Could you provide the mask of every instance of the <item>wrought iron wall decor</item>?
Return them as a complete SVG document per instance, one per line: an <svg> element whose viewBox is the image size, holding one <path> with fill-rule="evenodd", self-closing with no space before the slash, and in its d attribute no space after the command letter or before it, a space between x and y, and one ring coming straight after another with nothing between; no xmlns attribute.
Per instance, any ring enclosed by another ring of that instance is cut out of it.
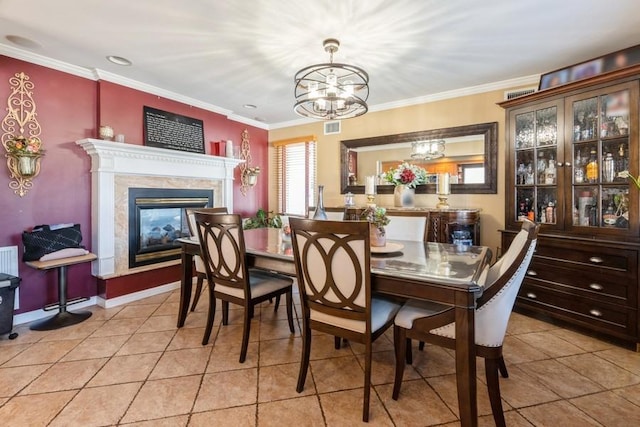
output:
<svg viewBox="0 0 640 427"><path fill-rule="evenodd" d="M242 132L241 139L241 146L240 159L245 161L240 165L241 175L241 193L246 196L248 189L257 183L257 178L260 172L260 168L251 166L250 144L248 131L246 129Z"/></svg>
<svg viewBox="0 0 640 427"><path fill-rule="evenodd" d="M8 185L18 196L23 197L32 187L32 180L40 173L40 160L44 153L40 139L41 127L37 120L36 105L33 95L34 84L24 72L17 73L9 79L11 90L7 100L7 113L2 122L2 144L6 152L7 164L11 180Z"/></svg>

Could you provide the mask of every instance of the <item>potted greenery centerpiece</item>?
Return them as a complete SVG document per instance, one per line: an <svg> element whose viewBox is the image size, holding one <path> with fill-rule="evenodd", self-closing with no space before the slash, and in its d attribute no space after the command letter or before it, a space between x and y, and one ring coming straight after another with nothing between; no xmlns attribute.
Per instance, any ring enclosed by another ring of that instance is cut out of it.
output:
<svg viewBox="0 0 640 427"><path fill-rule="evenodd" d="M386 209L382 207L368 206L361 214L361 219L368 221L370 224L370 242L371 246L382 247L386 245L386 233L385 226L389 224L390 220L386 214Z"/></svg>
<svg viewBox="0 0 640 427"><path fill-rule="evenodd" d="M254 217L248 218L244 220L243 229L268 228L282 228L282 220L278 214L272 215L272 212L268 212L262 209L259 209Z"/></svg>

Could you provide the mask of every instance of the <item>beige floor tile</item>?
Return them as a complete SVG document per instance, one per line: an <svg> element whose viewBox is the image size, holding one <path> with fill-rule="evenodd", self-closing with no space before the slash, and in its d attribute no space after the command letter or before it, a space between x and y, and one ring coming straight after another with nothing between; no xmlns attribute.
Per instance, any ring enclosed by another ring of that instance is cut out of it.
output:
<svg viewBox="0 0 640 427"><path fill-rule="evenodd" d="M110 319L114 316L121 310L126 306L124 305L119 306L106 309L98 306L92 306L87 309L93 313L90 319L94 321L100 320L105 321Z"/></svg>
<svg viewBox="0 0 640 427"><path fill-rule="evenodd" d="M557 327L549 323L517 313L513 313L510 317L507 330L507 334L511 335L515 335L536 332L547 331L557 329Z"/></svg>
<svg viewBox="0 0 640 427"><path fill-rule="evenodd" d="M129 305L125 307L112 318L114 319L142 318L146 318L150 316L155 313L161 304L157 303L155 304L141 304ZM173 313L177 313L177 309L176 311Z"/></svg>
<svg viewBox="0 0 640 427"><path fill-rule="evenodd" d="M372 348L372 352L393 351L394 347L393 341L388 339L385 335L382 335L373 343ZM353 342L349 342L349 345L354 353L355 354L364 354L365 350L365 345L363 344Z"/></svg>
<svg viewBox="0 0 640 427"><path fill-rule="evenodd" d="M640 375L640 352L636 352L618 347L616 348L612 348L608 350L596 352L595 355L604 359L637 375Z"/></svg>
<svg viewBox="0 0 640 427"><path fill-rule="evenodd" d="M325 424L318 397L314 395L306 397L270 402L260 403L258 406L258 417L260 427L280 427L285 424L294 426L317 427L323 427ZM286 424L283 420L283 413L286 418Z"/></svg>
<svg viewBox="0 0 640 427"><path fill-rule="evenodd" d="M0 366L20 353L28 348L33 344L30 343L23 344L7 346L0 347Z"/></svg>
<svg viewBox="0 0 640 427"><path fill-rule="evenodd" d="M504 412L505 421L506 425L510 427L533 427L534 425L529 422L520 414L516 410ZM495 427L495 423L492 415L487 415L479 417L478 427ZM551 426L556 426L555 422ZM541 425L537 427L545 427ZM458 422L458 426L460 425Z"/></svg>
<svg viewBox="0 0 640 427"><path fill-rule="evenodd" d="M548 359L549 356L521 340L516 336L506 336L503 345L503 357L508 367L510 365L539 360Z"/></svg>
<svg viewBox="0 0 640 427"><path fill-rule="evenodd" d="M45 371L50 368L53 364L44 364L40 365L31 365L14 367L0 368L0 397L10 397L17 393L34 380Z"/></svg>
<svg viewBox="0 0 640 427"><path fill-rule="evenodd" d="M265 340L282 339L294 336L299 336L300 332L298 328L296 328L294 323L294 333L292 334L289 328L288 322L285 318L285 320L273 320L260 323L260 333L259 340Z"/></svg>
<svg viewBox="0 0 640 427"><path fill-rule="evenodd" d="M256 405L248 405L239 407L196 413L192 415L188 425L191 427L209 427L214 426L237 427L256 427ZM282 417L280 417L278 426L282 426ZM261 420L261 426L268 425Z"/></svg>
<svg viewBox="0 0 640 427"><path fill-rule="evenodd" d="M86 388L80 391L73 399L51 423L49 427L83 427L113 425L118 422L142 385L142 383L129 383L127 384L122 384L90 388Z"/></svg>
<svg viewBox="0 0 640 427"><path fill-rule="evenodd" d="M116 336L119 335L131 335L139 329L145 320L145 318L129 318L119 319L115 317L107 321L91 335L92 338Z"/></svg>
<svg viewBox="0 0 640 427"><path fill-rule="evenodd" d="M548 331L546 332L539 332L523 334L517 336L519 339L551 357L560 357L584 353L586 351Z"/></svg>
<svg viewBox="0 0 640 427"><path fill-rule="evenodd" d="M396 425L409 426L420 426L441 424L454 421L457 417L440 398L429 386L424 380L416 380L403 382L401 393L397 401L392 399L392 385L387 385L377 386L376 389Z"/></svg>
<svg viewBox="0 0 640 427"><path fill-rule="evenodd" d="M425 345L425 349L422 351L417 350L417 346L414 346L412 354L413 358L413 367L424 377L431 377L451 374L455 373L455 360L454 355L441 347L430 345Z"/></svg>
<svg viewBox="0 0 640 427"><path fill-rule="evenodd" d="M165 331L142 333L136 333L132 335L122 347L118 350L117 355L122 355L146 353L156 352L165 350L176 333L177 332L171 330L169 331Z"/></svg>
<svg viewBox="0 0 640 427"><path fill-rule="evenodd" d="M144 321L140 327L137 331L139 333L147 332L168 331L175 331L177 328L177 313L174 315L156 316L152 316L146 319L137 319ZM188 321L190 316L188 316L187 319Z"/></svg>
<svg viewBox="0 0 640 427"><path fill-rule="evenodd" d="M68 353L62 360L66 361L110 357L115 354L124 343L129 339L129 335L120 335L111 337L87 338L75 348Z"/></svg>
<svg viewBox="0 0 640 427"><path fill-rule="evenodd" d="M539 382L545 385L557 394L564 398L570 398L598 392L603 390L602 386L584 376L579 374L580 370L575 368L571 363L562 364L555 360L545 360L521 364L517 366L532 377L536 378ZM584 356L572 356L567 359L571 359Z"/></svg>
<svg viewBox="0 0 640 427"><path fill-rule="evenodd" d="M601 424L567 401L557 401L521 409L519 411L525 418L537 426L549 426L556 425L561 419L562 427L600 426Z"/></svg>
<svg viewBox="0 0 640 427"><path fill-rule="evenodd" d="M32 394L77 389L84 387L85 385L107 361L109 359L97 359L73 361L56 363L34 381L30 385L20 392L21 395L28 394Z"/></svg>
<svg viewBox="0 0 640 427"><path fill-rule="evenodd" d="M393 383L395 378L395 352L393 351L372 352L372 375L371 380L374 385ZM403 380L420 379L420 374L414 369L412 365L406 365L404 371ZM365 365L365 357L362 353L356 356L363 369Z"/></svg>
<svg viewBox="0 0 640 427"><path fill-rule="evenodd" d="M4 348L5 346L9 346L27 344L34 343L40 341L42 338L47 336L49 331L34 331L29 329L29 324L22 324L20 325L14 325L12 332L14 333L18 333L18 338L12 340L8 338L8 335L0 337L0 348Z"/></svg>
<svg viewBox="0 0 640 427"><path fill-rule="evenodd" d="M310 362L310 369L313 375L318 392L323 393L358 388L362 388L364 383L364 370L360 365L355 356L346 356L337 358L314 360Z"/></svg>
<svg viewBox="0 0 640 427"><path fill-rule="evenodd" d="M168 351L174 350L190 348L198 348L202 347L202 341L204 334L205 328L203 327L201 328L182 328L178 329L173 338L167 349ZM211 339L209 345L211 345L212 341Z"/></svg>
<svg viewBox="0 0 640 427"><path fill-rule="evenodd" d="M164 303L168 299L171 294L172 293L164 292L159 294L132 302L126 305L129 306L135 305L154 304L160 304ZM179 297L179 290L177 294Z"/></svg>
<svg viewBox="0 0 640 427"><path fill-rule="evenodd" d="M104 324L105 320L93 320L93 316L87 321L67 327L51 331L46 336L42 337L41 342L62 340L83 339L88 337Z"/></svg>
<svg viewBox="0 0 640 427"><path fill-rule="evenodd" d="M570 402L597 421L606 427L640 425L640 407L634 405L630 402L612 392L611 391L571 399Z"/></svg>
<svg viewBox="0 0 640 427"><path fill-rule="evenodd" d="M217 335L215 339L216 345L219 343L225 345L233 345L237 343L241 343L243 334L243 327L242 323L235 323L237 324L220 325ZM249 339L249 342L259 342L260 330L261 325L259 320L254 319L251 323ZM212 337L214 335L212 331Z"/></svg>
<svg viewBox="0 0 640 427"><path fill-rule="evenodd" d="M343 344L342 348L336 350L334 346L334 337L323 333L312 333L310 357L310 360L316 360L347 356L353 354L353 352L349 346Z"/></svg>
<svg viewBox="0 0 640 427"><path fill-rule="evenodd" d="M509 374L508 380L500 380L500 386L502 399L514 408L519 408L559 400L560 396L555 393L546 386L537 381L536 379L530 376L516 366L511 366L508 368Z"/></svg>
<svg viewBox="0 0 640 427"><path fill-rule="evenodd" d="M171 315L176 316L179 311L179 302L165 302L159 306L157 310L153 312L154 317L155 316L160 316Z"/></svg>
<svg viewBox="0 0 640 427"><path fill-rule="evenodd" d="M260 366L267 366L277 364L300 362L302 349L302 341L301 337L290 337L285 339L276 340L260 341L259 346Z"/></svg>
<svg viewBox="0 0 640 427"><path fill-rule="evenodd" d="M48 393L36 395L14 397L6 403L0 409L0 419L5 425L16 426L25 426L32 427L47 426L60 410L73 398L77 391L62 391L60 392Z"/></svg>
<svg viewBox="0 0 640 427"><path fill-rule="evenodd" d="M89 387L103 386L108 385L141 381L146 380L162 354L161 352L153 353L138 354L112 357L98 373L92 378L88 384Z"/></svg>
<svg viewBox="0 0 640 427"><path fill-rule="evenodd" d="M394 425L384 408L374 389L371 389L369 415L369 423L362 422L364 392L362 387L358 389L348 390L329 393L319 395L320 402L326 421L327 427L340 426L352 426L356 425L371 426L392 426Z"/></svg>
<svg viewBox="0 0 640 427"><path fill-rule="evenodd" d="M200 375L166 379L152 381L148 381L144 384L120 422L124 423L151 420L185 414L189 413L193 407L193 403L196 396L202 379Z"/></svg>
<svg viewBox="0 0 640 427"><path fill-rule="evenodd" d="M239 341L231 345L222 344L216 341L216 343L213 347L206 371L208 373L222 372L226 371L242 369L254 368L258 366L259 352L259 344L256 342L248 344L247 355L244 363L239 362L241 344Z"/></svg>
<svg viewBox="0 0 640 427"><path fill-rule="evenodd" d="M65 341L42 342L35 343L10 360L4 363L4 367L32 365L50 363L54 363L58 361L80 343L82 340L63 340Z"/></svg>
<svg viewBox="0 0 640 427"><path fill-rule="evenodd" d="M298 362L291 364L284 364L265 367L261 367L259 371L258 384L258 403L295 398L315 393L315 389L311 375L307 375L304 389L301 393L297 393L296 389L300 365Z"/></svg>
<svg viewBox="0 0 640 427"><path fill-rule="evenodd" d="M207 312L189 312L189 313L185 321L184 328L196 328L205 327L208 317ZM177 319L177 311L175 315L170 316L176 325ZM214 318L214 324L218 323Z"/></svg>
<svg viewBox="0 0 640 427"><path fill-rule="evenodd" d="M194 348L171 351L165 351L149 377L151 380L165 378L185 376L199 374L204 374L211 351L210 346L204 347Z"/></svg>
<svg viewBox="0 0 640 427"><path fill-rule="evenodd" d="M199 412L245 405L252 405L257 403L257 382L258 374L257 369L251 368L225 372L221 372L205 375L193 409L195 412Z"/></svg>
<svg viewBox="0 0 640 427"><path fill-rule="evenodd" d="M603 350L615 347L613 344L581 333L566 329L556 329L549 332L581 348L586 351L590 352Z"/></svg>
<svg viewBox="0 0 640 427"><path fill-rule="evenodd" d="M189 415L183 415L181 416L169 417L160 419L156 419L149 421L143 421L131 423L123 424L118 424L120 425L130 427L186 427L189 421Z"/></svg>
<svg viewBox="0 0 640 427"><path fill-rule="evenodd" d="M640 383L640 376L634 374L610 362L592 354L584 354L558 359L559 362L587 377L606 388L618 388Z"/></svg>

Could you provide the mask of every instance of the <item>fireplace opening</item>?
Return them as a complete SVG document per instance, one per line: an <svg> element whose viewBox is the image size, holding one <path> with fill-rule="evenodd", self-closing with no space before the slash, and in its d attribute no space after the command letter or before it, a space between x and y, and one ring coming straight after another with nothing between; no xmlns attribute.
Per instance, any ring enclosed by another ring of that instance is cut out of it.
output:
<svg viewBox="0 0 640 427"><path fill-rule="evenodd" d="M187 208L213 207L213 190L175 189L129 188L129 268L137 267L176 259L180 259L180 245L177 239L190 236L186 212Z"/></svg>

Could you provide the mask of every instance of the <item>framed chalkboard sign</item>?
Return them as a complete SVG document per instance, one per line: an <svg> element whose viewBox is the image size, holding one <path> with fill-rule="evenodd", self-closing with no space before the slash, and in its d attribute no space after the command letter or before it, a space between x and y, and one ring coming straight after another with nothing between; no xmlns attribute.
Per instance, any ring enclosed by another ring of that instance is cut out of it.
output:
<svg viewBox="0 0 640 427"><path fill-rule="evenodd" d="M148 106L144 106L144 143L148 146L205 154L203 122L202 120L192 118L156 109Z"/></svg>

